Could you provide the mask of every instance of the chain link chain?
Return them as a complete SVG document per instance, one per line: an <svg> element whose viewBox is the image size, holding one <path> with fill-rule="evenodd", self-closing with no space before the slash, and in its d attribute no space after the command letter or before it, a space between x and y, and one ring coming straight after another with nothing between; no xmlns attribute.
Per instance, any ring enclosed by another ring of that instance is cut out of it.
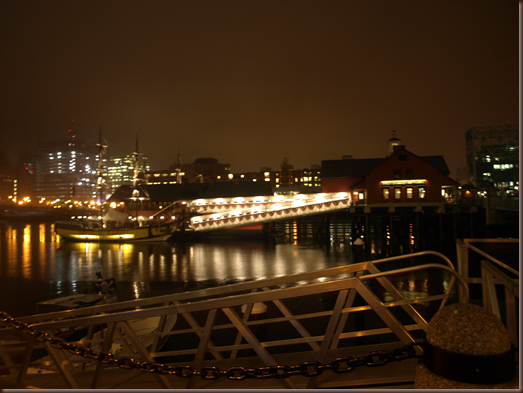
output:
<svg viewBox="0 0 523 393"><path fill-rule="evenodd" d="M115 366L125 369L136 369L148 373L155 373L165 375L173 375L183 378L199 377L206 380L216 380L223 376L231 380L258 379L276 378L275 379L287 378L297 374L308 377L315 377L321 375L324 370L330 370L337 374L352 372L356 367L363 366L374 367L415 357L416 353L414 346L419 344L409 344L395 349L370 352L361 357L355 358L349 356L333 358L330 364L323 364L318 361L305 361L298 365L289 366L285 365L277 365L261 367L253 369L239 366L231 367L227 370L221 370L217 367L204 367L200 370L195 369L191 366L179 365L172 366L153 362L138 361L130 357L117 358L111 353L97 352L89 348L82 347L59 338L52 337L47 333L33 329L29 324L16 320L6 313L0 311L0 322L6 323L8 327L13 327L21 331L21 334L30 335L40 342L49 342L54 348L66 350L71 353L86 358L94 359L107 366Z"/></svg>

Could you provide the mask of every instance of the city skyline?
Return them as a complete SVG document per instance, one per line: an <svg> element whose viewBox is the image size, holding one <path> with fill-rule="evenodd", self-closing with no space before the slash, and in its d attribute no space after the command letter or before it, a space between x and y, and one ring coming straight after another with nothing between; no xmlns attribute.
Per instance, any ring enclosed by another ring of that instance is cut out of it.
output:
<svg viewBox="0 0 523 393"><path fill-rule="evenodd" d="M3 149L12 161L19 151L39 138L58 139L65 134L73 118L81 141L96 142L100 125L114 155L124 155L134 150L136 134L153 170L166 169L177 162L178 151L184 164L208 156L230 165L233 172L254 172L265 166L277 170L285 156L296 169L351 155L355 158L385 157L393 129L409 151L419 156L443 155L453 176L466 165L465 132L472 127L519 124L519 4L512 0L436 2L400 1L352 2L348 1L222 2L120 1L5 1L0 3L0 57L1 84L0 129Z"/></svg>

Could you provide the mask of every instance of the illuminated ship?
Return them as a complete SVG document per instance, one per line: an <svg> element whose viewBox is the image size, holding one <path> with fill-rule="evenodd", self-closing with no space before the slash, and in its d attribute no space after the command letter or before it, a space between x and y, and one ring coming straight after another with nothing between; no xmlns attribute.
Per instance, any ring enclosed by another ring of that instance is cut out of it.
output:
<svg viewBox="0 0 523 393"><path fill-rule="evenodd" d="M77 218L77 221L55 222L55 232L63 239L67 241L92 242L139 242L166 241L172 236L175 226L170 216L166 220L162 220L145 224L139 221L137 216L134 220L128 214L112 209L108 209L104 212L100 211L99 219L95 221L82 220L82 218ZM140 159L141 155L138 151L138 140L136 143L136 150L133 154L135 158L135 172L133 184L133 199L139 198L141 200L146 199L148 195L143 195L144 191L140 184L145 181L144 177L139 175ZM97 145L99 148L99 157L97 175L97 186L100 193L100 204L102 210L104 205L102 200L103 190L105 181L103 177L103 157L107 145L103 142L100 130L100 140Z"/></svg>

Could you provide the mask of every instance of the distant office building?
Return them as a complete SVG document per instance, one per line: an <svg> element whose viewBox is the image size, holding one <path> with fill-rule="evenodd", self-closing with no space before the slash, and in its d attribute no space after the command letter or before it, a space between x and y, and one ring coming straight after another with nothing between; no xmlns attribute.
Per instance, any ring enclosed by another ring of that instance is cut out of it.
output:
<svg viewBox="0 0 523 393"><path fill-rule="evenodd" d="M91 202L99 199L97 184L97 173L99 157L98 148L95 144L89 144L77 141L74 131L69 130L69 138L65 141L39 143L35 159L36 191L38 199L55 200L74 200Z"/></svg>
<svg viewBox="0 0 523 393"><path fill-rule="evenodd" d="M17 183L16 198L22 200L26 198L30 199L34 204L37 203L36 174L36 156L35 151L27 148L25 150L19 153L18 161L19 163L17 169Z"/></svg>
<svg viewBox="0 0 523 393"><path fill-rule="evenodd" d="M221 181L229 179L230 169L230 164L220 164L216 158L197 158L194 163L180 165L180 170L185 173L188 183L198 182ZM171 167L171 169L176 169L176 167Z"/></svg>
<svg viewBox="0 0 523 393"><path fill-rule="evenodd" d="M500 194L519 193L519 125L506 125L504 126L496 126L474 127L468 130L466 134L467 167L469 180L476 188L479 195L485 195L488 188L493 188Z"/></svg>
<svg viewBox="0 0 523 393"><path fill-rule="evenodd" d="M309 168L301 169L299 170L295 169L293 170L294 180L294 188L301 193L317 193L321 192L321 169L320 165L314 164Z"/></svg>
<svg viewBox="0 0 523 393"><path fill-rule="evenodd" d="M203 183L227 181L231 179L230 165L219 163L217 159L213 158L197 158L194 163L174 165L169 167L167 170L151 171L147 172L148 184L182 184Z"/></svg>
<svg viewBox="0 0 523 393"><path fill-rule="evenodd" d="M275 171L268 167L260 167L260 170L256 172L232 172L229 164L220 164L217 159L211 158L198 158L194 163L175 165L166 170L149 171L147 175L149 184L153 185L168 184L218 183L225 182L232 182L237 184L244 182L262 182L269 185L277 193L291 192L294 193L308 193L321 192L321 171L319 165L311 165L311 168L296 170L284 160L284 163L280 169Z"/></svg>
<svg viewBox="0 0 523 393"><path fill-rule="evenodd" d="M268 167L261 167L259 172L236 172L229 175L229 181L238 182L263 182L269 184L276 194L281 194L314 193L321 192L321 170L319 165L312 164L310 168L298 169L294 169L293 165L289 164L287 159L284 159L280 169L275 171Z"/></svg>
<svg viewBox="0 0 523 393"><path fill-rule="evenodd" d="M135 172L135 162L136 158L135 155L130 154L123 156L111 156L109 159L109 163L107 167L107 179L111 186L112 193L122 185L132 185L134 180ZM150 172L150 167L147 156L141 156L141 164L139 161L138 173L143 174ZM152 179L147 179L148 181Z"/></svg>
<svg viewBox="0 0 523 393"><path fill-rule="evenodd" d="M0 163L0 204L7 204L17 200L17 180L15 176L14 170L7 165L1 165L4 163Z"/></svg>

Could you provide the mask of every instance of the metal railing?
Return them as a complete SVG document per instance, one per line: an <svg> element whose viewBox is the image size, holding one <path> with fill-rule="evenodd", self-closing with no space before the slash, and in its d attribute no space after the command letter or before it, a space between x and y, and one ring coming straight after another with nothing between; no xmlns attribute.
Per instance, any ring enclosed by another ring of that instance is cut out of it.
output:
<svg viewBox="0 0 523 393"><path fill-rule="evenodd" d="M510 266L471 244L472 243L519 243L519 239L457 239L456 243L458 264L458 271L467 284L477 284L481 285L481 299L483 307L502 319L508 331L512 343L518 348L518 340L519 324L516 305L519 300L519 272ZM480 276L472 276L470 270L475 266L470 266L469 251L485 258L479 261L480 269ZM496 285L502 285L504 288L504 299L502 302L498 297ZM500 313L502 309L505 313Z"/></svg>
<svg viewBox="0 0 523 393"><path fill-rule="evenodd" d="M519 301L519 283L488 261L481 260L481 272L483 289L482 296L483 307L504 321L511 341L517 349L518 347L518 340L519 324L517 311L518 309L517 304ZM497 294L496 284L504 286L504 310L505 318L502 318L502 314L500 310L500 301Z"/></svg>
<svg viewBox="0 0 523 393"><path fill-rule="evenodd" d="M62 332L83 327L86 336L73 342L84 347L104 352L116 349L116 356L131 356L146 362L154 362L156 358L185 359L180 361L199 368L209 356L217 363L234 358L241 362L246 351L252 351L264 365L275 366L274 353L289 350L290 346L301 345L299 351L314 351L315 361L323 362L329 350L337 348L342 340L393 333L404 345L415 343L413 332L427 328L428 323L414 305L434 301L441 301L440 309L445 305L457 279L465 295L461 300L467 302L467 285L445 256L436 252L427 251L310 272L157 297L16 318L36 330L58 338ZM0 328L0 355L4 363L0 370L8 370L21 385L27 377L29 368L51 368L59 373L69 388L81 388L74 376L80 370L93 370L89 388L99 388L104 369L110 367L89 357L82 357L64 350L57 349L49 342L40 343L30 335L26 337L13 327ZM439 268L450 275L450 280L443 293L430 295L426 293L407 297L390 282L390 277ZM353 324L347 323L349 315L373 310L386 327L355 331ZM378 269L379 264L409 258L425 257L430 255L440 258L443 263L432 263L384 271ZM311 307L303 307L303 301L330 293L335 295L335 303L318 311ZM155 329L145 335L132 329L131 321L145 320L155 318ZM254 321L250 316L254 304L265 302L272 308L265 318ZM392 297L391 301L380 300L368 285L372 283L379 286ZM172 388L172 381L165 375L157 374L161 387ZM175 344L163 352L157 352L161 342L170 337ZM410 318L409 323L401 323L392 311L399 309ZM262 337L254 331L263 325L271 328L268 337ZM34 361L33 355L38 348L44 348L48 356ZM178 321L173 328L165 328L169 318L176 314ZM287 388L296 387L290 379L279 381ZM293 333L284 337L275 337L275 332ZM359 305L354 304L357 296L364 303ZM314 387L315 379L311 379L308 387ZM228 334L231 341L222 339Z"/></svg>

